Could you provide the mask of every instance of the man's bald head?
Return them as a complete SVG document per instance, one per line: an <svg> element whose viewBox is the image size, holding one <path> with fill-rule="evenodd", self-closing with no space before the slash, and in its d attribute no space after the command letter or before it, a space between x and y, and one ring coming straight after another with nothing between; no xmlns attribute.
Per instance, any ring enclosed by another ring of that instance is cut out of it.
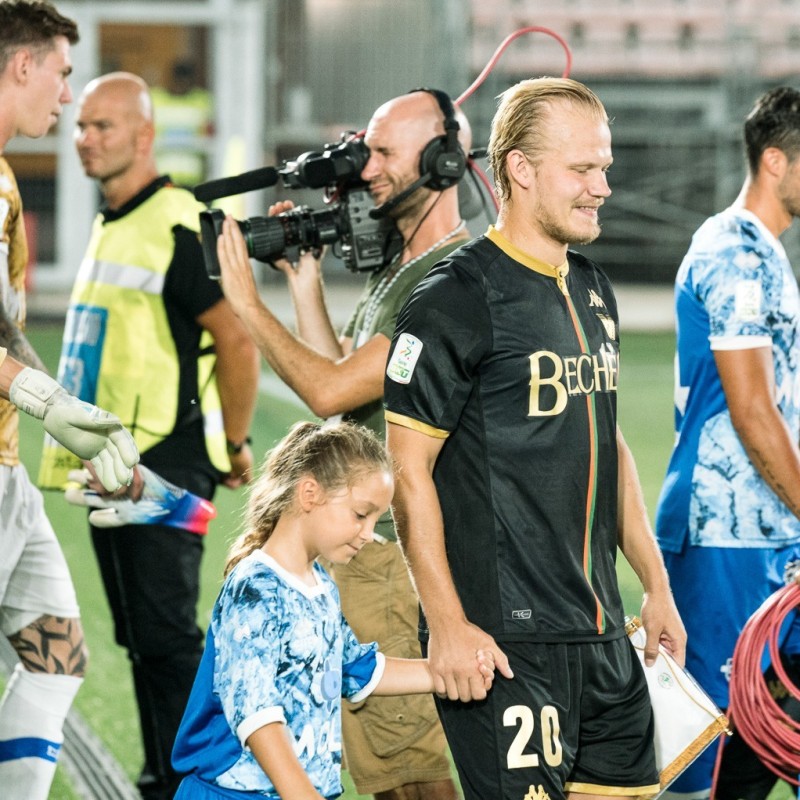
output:
<svg viewBox="0 0 800 800"><path fill-rule="evenodd" d="M132 73L119 71L106 74L89 82L83 91L78 102L80 107L89 98L117 103L122 107L127 107L128 113L140 117L142 121L153 123L153 106L148 85L143 79Z"/></svg>
<svg viewBox="0 0 800 800"><path fill-rule="evenodd" d="M418 90L392 99L380 106L374 113L367 130L367 136L372 126L389 124L403 127L420 145L420 152L431 139L445 134L445 115L436 97L430 91ZM471 128L467 117L459 108L454 106L454 116L459 125L458 139L465 153L469 151L472 141Z"/></svg>
<svg viewBox="0 0 800 800"><path fill-rule="evenodd" d="M101 188L112 209L127 201L157 177L157 170L154 153L155 131L153 121L153 109L148 86L139 76L125 72L113 72L93 80L84 89L79 99L75 138L76 147L86 175L100 181Z"/></svg>
<svg viewBox="0 0 800 800"><path fill-rule="evenodd" d="M436 96L429 91L419 90L396 97L380 106L373 115L366 130L365 143L370 149L370 157L360 176L369 183L373 199L378 206L394 199L394 204L387 213L397 221L419 219L421 214L430 212L432 194L440 192L428 186L422 186L408 195L403 193L421 178L421 168L430 175L431 166L421 164L421 156L427 145L446 135L445 114ZM455 117L459 124L457 137L465 154L471 145L471 129L463 113L456 109ZM442 199L438 213L449 208L454 201ZM454 186L442 191L448 198L457 191Z"/></svg>

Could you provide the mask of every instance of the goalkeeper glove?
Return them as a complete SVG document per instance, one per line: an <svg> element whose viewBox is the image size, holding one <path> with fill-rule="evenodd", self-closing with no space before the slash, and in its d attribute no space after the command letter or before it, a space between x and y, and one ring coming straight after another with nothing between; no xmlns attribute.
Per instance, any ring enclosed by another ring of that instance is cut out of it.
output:
<svg viewBox="0 0 800 800"><path fill-rule="evenodd" d="M201 535L208 533L208 522L216 516L216 508L211 502L173 484L141 464L137 469L143 481L142 495L137 501L124 497L117 498L102 496L87 487L88 474L87 470L72 470L68 478L78 484L66 490L65 497L71 503L96 509L89 514L89 523L100 528L111 528L131 524L135 525L158 524L179 528Z"/></svg>
<svg viewBox="0 0 800 800"><path fill-rule="evenodd" d="M118 417L70 394L53 379L41 371L26 366L17 374L9 387L9 398L14 405L43 422L45 430L57 441L80 458L90 461L106 491L114 491L131 482L133 475L133 467L139 460L138 450L131 435L123 426Z"/></svg>

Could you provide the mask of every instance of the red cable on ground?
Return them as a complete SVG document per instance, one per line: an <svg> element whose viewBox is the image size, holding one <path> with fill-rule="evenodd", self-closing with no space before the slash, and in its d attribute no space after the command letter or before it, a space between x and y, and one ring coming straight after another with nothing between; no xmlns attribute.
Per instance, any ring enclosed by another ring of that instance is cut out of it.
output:
<svg viewBox="0 0 800 800"><path fill-rule="evenodd" d="M782 779L794 785L800 785L800 724L781 710L769 692L761 667L764 650L768 647L773 667L780 681L793 697L800 700L800 690L792 684L781 663L778 647L778 637L783 622L800 604L800 586L793 582L769 597L750 618L741 633L734 652L731 671L729 717L735 729L769 769Z"/></svg>

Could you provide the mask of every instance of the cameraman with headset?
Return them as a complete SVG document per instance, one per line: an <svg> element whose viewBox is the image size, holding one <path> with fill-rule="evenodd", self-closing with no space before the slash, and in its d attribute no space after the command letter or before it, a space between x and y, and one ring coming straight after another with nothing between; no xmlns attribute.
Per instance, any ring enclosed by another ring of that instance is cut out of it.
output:
<svg viewBox="0 0 800 800"><path fill-rule="evenodd" d="M226 216L216 247L225 295L275 372L320 417L339 415L372 428L384 439L383 396L384 373L397 315L408 294L436 263L470 238L459 210L457 183L464 174L471 137L468 122L445 93L432 89L418 89L380 105L370 121L364 139L371 153L360 177L367 182L378 213L392 217L402 235L403 249L392 262L369 276L363 293L341 336L336 336L325 303L320 260L305 252L294 267L285 258L274 263L286 275L296 315L297 335L290 332L262 302L253 276L246 243L235 220ZM372 794L379 800L452 800L458 796L451 778L444 737L431 696L377 697L342 709L346 766L360 794ZM388 656L420 657L417 635L418 602L388 513L376 526L375 537L348 566L328 566L339 588L344 615L361 641L377 641ZM294 205L289 200L272 205L270 216L289 210Z"/></svg>

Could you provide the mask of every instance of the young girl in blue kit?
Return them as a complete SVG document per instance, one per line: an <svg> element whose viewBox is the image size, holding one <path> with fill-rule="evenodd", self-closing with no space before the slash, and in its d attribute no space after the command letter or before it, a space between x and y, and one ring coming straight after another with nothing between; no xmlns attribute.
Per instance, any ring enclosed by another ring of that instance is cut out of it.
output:
<svg viewBox="0 0 800 800"><path fill-rule="evenodd" d="M175 800L254 797L293 800L335 798L341 794L341 695L357 702L372 693L385 695L434 692L433 682L426 660L385 658L374 644L359 644L341 613L336 585L316 561L318 555L337 565L349 562L372 537L375 523L388 507L393 493L392 469L384 445L367 429L342 422L331 426L307 422L297 424L267 457L262 473L251 489L244 534L231 546L224 585L215 604L204 653L173 752L173 765L186 774ZM491 684L494 666L490 657L477 654L487 690Z"/></svg>

